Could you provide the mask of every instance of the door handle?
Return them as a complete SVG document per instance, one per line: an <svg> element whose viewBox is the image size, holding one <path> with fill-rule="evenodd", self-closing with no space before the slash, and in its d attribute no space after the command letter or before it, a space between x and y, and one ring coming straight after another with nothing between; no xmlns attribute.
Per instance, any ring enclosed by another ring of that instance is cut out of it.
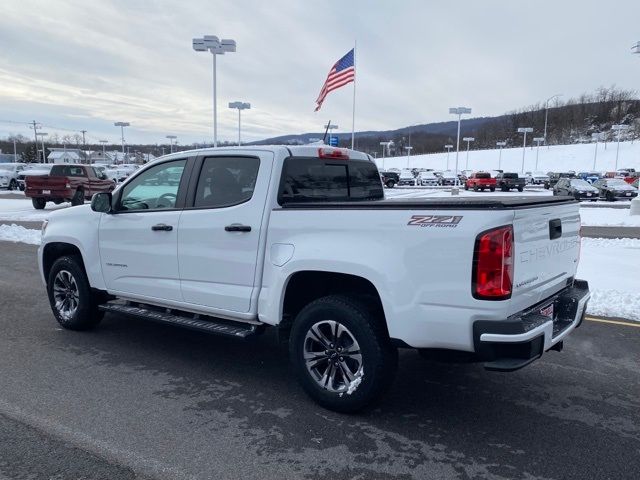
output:
<svg viewBox="0 0 640 480"><path fill-rule="evenodd" d="M225 231L230 232L250 232L251 230L251 226L238 224L233 224L225 226Z"/></svg>
<svg viewBox="0 0 640 480"><path fill-rule="evenodd" d="M173 230L173 226L164 224L157 224L151 227L152 232L153 231L171 231Z"/></svg>

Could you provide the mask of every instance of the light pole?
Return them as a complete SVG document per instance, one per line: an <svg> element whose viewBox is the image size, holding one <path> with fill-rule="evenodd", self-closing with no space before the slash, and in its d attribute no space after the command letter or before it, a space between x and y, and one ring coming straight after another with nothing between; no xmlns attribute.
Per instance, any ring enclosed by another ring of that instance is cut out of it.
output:
<svg viewBox="0 0 640 480"><path fill-rule="evenodd" d="M465 170L469 169L468 168L469 153L470 145L471 142L475 141L475 138L473 137L465 137L464 136L463 141L467 142L467 146L466 161Z"/></svg>
<svg viewBox="0 0 640 480"><path fill-rule="evenodd" d="M238 146L242 145L241 144L241 111L245 109L250 109L251 107L250 103L246 103L238 101L234 102L228 104L229 108L236 109L238 110Z"/></svg>
<svg viewBox="0 0 640 480"><path fill-rule="evenodd" d="M626 131L630 129L630 125L619 124L618 125L614 125L612 126L612 130L617 132L617 146L615 164L615 169L617 172L618 168L619 148L620 145L621 133L621 132Z"/></svg>
<svg viewBox="0 0 640 480"><path fill-rule="evenodd" d="M48 133L44 132L39 132L36 134L39 138L40 136L42 147L42 155L43 159L42 163L48 163L46 157L46 152L45 148L44 137L48 135Z"/></svg>
<svg viewBox="0 0 640 480"><path fill-rule="evenodd" d="M595 171L596 169L596 165L598 149L598 141L602 139L603 135L602 133L592 133L592 139L595 143L595 150L594 154L593 169L591 170Z"/></svg>
<svg viewBox="0 0 640 480"><path fill-rule="evenodd" d="M391 141L384 141L380 142L380 144L382 147L382 167L384 171L385 153L385 149L387 150L387 154L389 153L388 149L393 142Z"/></svg>
<svg viewBox="0 0 640 480"><path fill-rule="evenodd" d="M413 148L412 146L407 146L403 147L407 150L407 167L409 170L410 164L410 153Z"/></svg>
<svg viewBox="0 0 640 480"><path fill-rule="evenodd" d="M472 109L467 107L453 107L448 109L450 114L458 115L457 135L456 154L456 178L455 185L459 185L458 178L458 162L460 142L461 120L461 114L470 114L472 111Z"/></svg>
<svg viewBox="0 0 640 480"><path fill-rule="evenodd" d="M536 137L532 139L537 145L536 156L535 171L539 171L538 170L539 148L541 143L542 143L546 140L545 139L544 137Z"/></svg>
<svg viewBox="0 0 640 480"><path fill-rule="evenodd" d="M122 148L123 160L124 162L125 145L124 132L124 128L130 126L130 122L124 122L120 121L114 123L114 126L119 126L121 129L121 136Z"/></svg>
<svg viewBox="0 0 640 480"><path fill-rule="evenodd" d="M331 131L334 130L338 129L340 127L337 125L332 124L328 124L323 126L325 127L323 128L328 129L329 137L329 145L331 145L332 135Z"/></svg>
<svg viewBox="0 0 640 480"><path fill-rule="evenodd" d="M449 157L450 151L453 147L453 145L449 144L448 144L443 147L447 150L447 151L446 170L449 170Z"/></svg>
<svg viewBox="0 0 640 480"><path fill-rule="evenodd" d="M499 141L501 142L496 142L496 146L499 147L499 157L498 170L502 169L501 168L501 162L502 150L505 145L506 147L506 141Z"/></svg>
<svg viewBox="0 0 640 480"><path fill-rule="evenodd" d="M216 79L216 56L229 52L236 52L236 44L235 40L229 39L224 39L220 40L217 36L211 35L206 35L201 38L194 38L192 42L192 46L195 51L202 52L210 51L213 58L213 121L214 143L214 147L217 147L217 102Z"/></svg>
<svg viewBox="0 0 640 480"><path fill-rule="evenodd" d="M548 105L550 101L561 96L563 96L563 94L556 94L546 100L545 105L545 117L544 128L544 132L543 136L545 145L547 144L547 134L548 114Z"/></svg>
<svg viewBox="0 0 640 480"><path fill-rule="evenodd" d="M640 215L640 195L636 196L631 202L630 211L630 215ZM635 44L632 49L633 53L638 54L640 54L640 41ZM640 188L639 191L640 193Z"/></svg>
<svg viewBox="0 0 640 480"><path fill-rule="evenodd" d="M166 138L170 140L170 153L173 153L173 149L174 141L177 137L176 135L166 135Z"/></svg>
<svg viewBox="0 0 640 480"><path fill-rule="evenodd" d="M102 144L103 160L106 158L106 145L108 142L107 140L103 139L98 141Z"/></svg>
<svg viewBox="0 0 640 480"><path fill-rule="evenodd" d="M521 172L524 173L525 156L526 150L526 143L527 133L529 133L533 132L533 128L529 127L521 127L517 129L518 134L519 133L523 133L524 135L523 145L522 164Z"/></svg>

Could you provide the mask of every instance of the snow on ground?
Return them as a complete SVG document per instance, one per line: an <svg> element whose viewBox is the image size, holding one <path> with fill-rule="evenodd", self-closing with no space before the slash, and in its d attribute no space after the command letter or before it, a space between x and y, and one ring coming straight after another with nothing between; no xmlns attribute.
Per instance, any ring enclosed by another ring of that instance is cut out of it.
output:
<svg viewBox="0 0 640 480"><path fill-rule="evenodd" d="M626 209L604 208L580 208L581 222L583 226L616 226L629 227L640 227L640 215L632 216L630 214L630 210Z"/></svg>
<svg viewBox="0 0 640 480"><path fill-rule="evenodd" d="M640 321L640 239L615 239L583 238L580 263L577 278L588 280L592 294L588 309L589 314L623 318Z"/></svg>
<svg viewBox="0 0 640 480"><path fill-rule="evenodd" d="M41 230L29 229L13 224L11 225L0 225L0 241L19 242L35 245L39 245L41 242Z"/></svg>
<svg viewBox="0 0 640 480"><path fill-rule="evenodd" d="M616 143L606 143L606 150L603 143L598 144L597 160L594 168L594 159L596 148L594 143L588 144L562 145L536 148L527 147L525 154L524 171L566 171L570 170L579 171L615 171ZM506 171L522 172L522 147L517 147L503 149L501 162L499 167L499 149L479 150L471 150L469 154L468 167L466 161L466 151L460 151L457 170L471 169L476 170L490 170L500 168ZM450 153L447 167L447 152L431 154L413 155L407 160L406 156L375 159L378 166L383 169L396 168L416 168L450 169L455 170L455 152ZM640 142L620 142L618 168L634 168L640 171ZM538 152L538 162L536 168L536 156Z"/></svg>
<svg viewBox="0 0 640 480"><path fill-rule="evenodd" d="M46 219L52 211L70 206L70 203L64 203L57 205L49 202L44 210L35 210L30 199L24 198L26 199L0 199L0 220L9 221L41 221Z"/></svg>

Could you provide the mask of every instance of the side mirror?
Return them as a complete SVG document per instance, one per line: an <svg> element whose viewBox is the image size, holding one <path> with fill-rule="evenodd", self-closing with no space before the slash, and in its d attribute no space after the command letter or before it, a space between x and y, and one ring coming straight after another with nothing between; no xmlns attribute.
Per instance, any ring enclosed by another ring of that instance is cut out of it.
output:
<svg viewBox="0 0 640 480"><path fill-rule="evenodd" d="M98 193L93 196L91 203L91 209L96 212L103 213L111 213L112 209L112 194L104 192L102 193Z"/></svg>

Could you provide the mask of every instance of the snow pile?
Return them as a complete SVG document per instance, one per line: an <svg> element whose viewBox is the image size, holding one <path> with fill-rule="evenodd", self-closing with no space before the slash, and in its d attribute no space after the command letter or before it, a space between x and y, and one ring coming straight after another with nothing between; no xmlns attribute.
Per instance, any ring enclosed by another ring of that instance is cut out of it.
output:
<svg viewBox="0 0 640 480"><path fill-rule="evenodd" d="M0 241L20 242L35 245L39 245L41 242L41 234L40 230L29 229L13 224L11 225L0 225Z"/></svg>
<svg viewBox="0 0 640 480"><path fill-rule="evenodd" d="M580 262L577 277L588 281L592 295L588 308L589 314L613 317L617 317L640 321L640 239L617 239L583 238Z"/></svg>
<svg viewBox="0 0 640 480"><path fill-rule="evenodd" d="M607 226L616 227L620 226L625 227L640 227L640 216L630 216L630 209L602 208L581 208L580 210L581 222L583 226Z"/></svg>
<svg viewBox="0 0 640 480"><path fill-rule="evenodd" d="M35 210L30 199L17 199L0 199L0 220L11 221L42 221L46 219L52 211L62 208L67 208L70 204L68 203L64 203L57 205L49 202L44 210Z"/></svg>

